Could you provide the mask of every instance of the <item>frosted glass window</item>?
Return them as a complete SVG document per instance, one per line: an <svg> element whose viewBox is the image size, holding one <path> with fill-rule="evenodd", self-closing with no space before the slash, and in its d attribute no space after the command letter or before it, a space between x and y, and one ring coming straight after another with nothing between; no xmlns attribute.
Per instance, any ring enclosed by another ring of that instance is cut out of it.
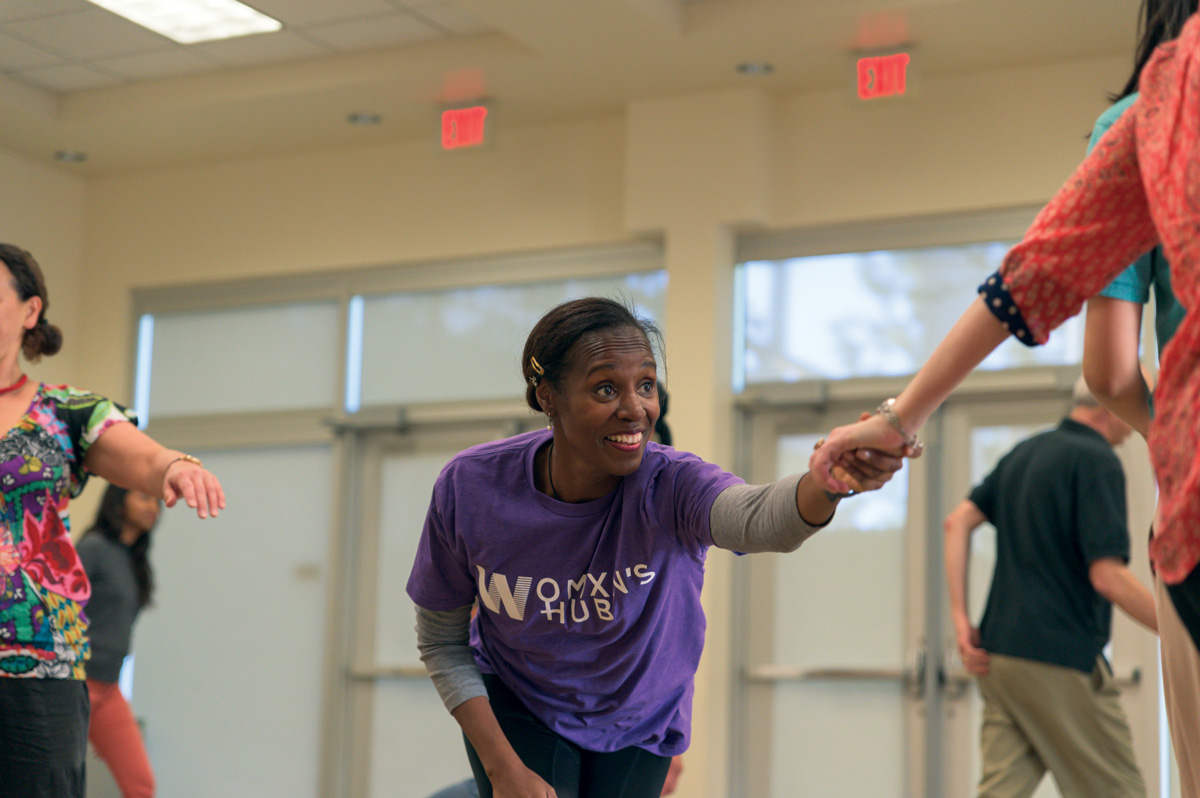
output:
<svg viewBox="0 0 1200 798"><path fill-rule="evenodd" d="M640 316L662 320L667 279L665 270L611 278L580 279L547 283L481 287L369 297L365 298L362 357L362 405L510 398L520 395L523 390L519 360L528 332L548 309L568 299L597 295L630 300Z"/></svg>
<svg viewBox="0 0 1200 798"><path fill-rule="evenodd" d="M843 503L828 526L805 543L799 552L775 559L775 663L807 668L844 667L901 669L904 665L904 530L907 516L908 470L902 468L884 488ZM777 476L805 472L818 435L796 435L779 438Z"/></svg>
<svg viewBox="0 0 1200 798"><path fill-rule="evenodd" d="M405 589L417 552L417 548L436 479L442 468L458 452L448 449L418 453L391 454L384 459L381 480L381 501L376 604L376 662L385 665L419 665L415 628L415 608ZM440 724L449 718L442 711L435 718Z"/></svg>
<svg viewBox="0 0 1200 798"><path fill-rule="evenodd" d="M905 716L905 692L899 681L852 683L837 682L782 684L770 688L773 692L771 715L770 798L869 796L873 798L903 798L906 769ZM864 762L864 752L869 752L869 764Z"/></svg>
<svg viewBox="0 0 1200 798"><path fill-rule="evenodd" d="M338 301L328 301L160 315L153 317L148 406L152 415L180 415L292 409L336 406L341 396L338 380L342 356ZM142 335L147 335L147 325L142 324Z"/></svg>
<svg viewBox="0 0 1200 798"><path fill-rule="evenodd" d="M471 777L471 772L460 728L445 708L430 680L424 678L417 680L402 680L376 683L373 689L369 798L425 798L445 787Z"/></svg>
<svg viewBox="0 0 1200 798"><path fill-rule="evenodd" d="M370 798L423 798L471 775L459 727L443 705L428 678L376 682L373 687L370 774ZM456 453L456 448L439 445L423 450L390 451L383 459L380 486L380 530L377 556L375 662L383 667L399 665L419 666L413 604L405 589L412 567L435 480L446 462Z"/></svg>
<svg viewBox="0 0 1200 798"><path fill-rule="evenodd" d="M907 470L901 470L885 488L842 503L830 524L795 553L772 558L774 602L771 663L782 667L900 670L904 669L904 531L907 520ZM768 691L770 700L751 702L762 708L749 722L771 731L767 794L772 798L845 795L902 796L905 779L905 685L898 679L880 678L849 681L825 681L755 685L752 691ZM777 476L804 472L818 435L783 435L777 440ZM871 751L871 768L860 767L862 751Z"/></svg>
<svg viewBox="0 0 1200 798"><path fill-rule="evenodd" d="M217 519L200 520L182 505L167 512L156 530L151 556L158 586L154 606L142 614L135 632L136 672L133 694L135 714L145 721L145 738L161 795L177 798L256 798L263 796L318 798L323 664L328 645L325 625L333 459L327 445L197 453L223 482L228 506Z"/></svg>
<svg viewBox="0 0 1200 798"><path fill-rule="evenodd" d="M745 383L914 374L976 296L976 289L985 277L996 270L1010 245L1003 242L973 245L816 256L774 261L753 261L741 265L745 302L742 338ZM1082 321L1075 317L1054 332L1046 346L1030 348L1014 340L1007 341L980 366L985 369L1075 364L1082 359Z"/></svg>

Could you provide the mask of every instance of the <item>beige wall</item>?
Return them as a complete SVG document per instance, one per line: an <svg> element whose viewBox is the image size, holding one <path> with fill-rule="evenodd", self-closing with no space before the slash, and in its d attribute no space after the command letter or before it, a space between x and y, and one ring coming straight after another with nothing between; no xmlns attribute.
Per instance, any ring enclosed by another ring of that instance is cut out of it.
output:
<svg viewBox="0 0 1200 798"><path fill-rule="evenodd" d="M591 245L645 235L661 236L672 283L666 319L676 435L691 448L728 465L732 452L729 430L729 281L735 232L1027 204L1047 200L1082 156L1085 135L1105 105L1103 93L1121 82L1126 59L1114 59L924 81L917 96L899 103L865 106L852 103L847 91L773 97L754 89L640 101L618 116L520 130L500 129L491 150L443 155L427 141L94 179L84 188L77 180L0 155L7 193L0 201L3 224L35 250L53 272L56 309L76 309L72 323L90 334L69 336L69 380L129 399L131 338L130 290L137 287ZM696 694L695 736L682 795L722 795L727 771L730 571L727 557L711 559L705 597L710 613L709 640Z"/></svg>
<svg viewBox="0 0 1200 798"><path fill-rule="evenodd" d="M29 368L32 376L50 382L65 382L75 378L82 330L81 323L83 250L86 186L84 181L66 171L49 167L0 151L0 241L17 245L32 253L43 269L51 302L47 312L47 319L61 328L64 335L64 349L57 355Z"/></svg>
<svg viewBox="0 0 1200 798"><path fill-rule="evenodd" d="M775 138L773 224L782 227L1045 202L1054 193L1081 158L1095 119L1107 106L1106 93L1124 82L1129 66L1124 58L1103 60L924 81L913 101L878 107L850 103L843 92L791 97L778 105Z"/></svg>

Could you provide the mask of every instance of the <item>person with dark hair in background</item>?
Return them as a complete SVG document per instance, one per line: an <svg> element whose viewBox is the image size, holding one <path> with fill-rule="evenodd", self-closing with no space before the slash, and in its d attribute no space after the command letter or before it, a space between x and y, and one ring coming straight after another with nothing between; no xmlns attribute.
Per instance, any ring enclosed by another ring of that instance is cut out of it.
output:
<svg viewBox="0 0 1200 798"><path fill-rule="evenodd" d="M151 604L154 590L153 570L148 555L160 508L159 500L151 495L110 485L105 493L93 524L76 546L93 591L86 607L92 653L87 668L87 684L91 707L89 739L101 759L107 764L124 798L149 798L155 794L155 781L142 736L130 706L118 686L122 665L130 649L134 624L141 610Z"/></svg>
<svg viewBox="0 0 1200 798"><path fill-rule="evenodd" d="M564 303L545 314L527 338L522 360L527 405L547 416L548 428L468 449L451 460L437 479L407 591L417 607L417 634L422 657L446 706L463 729L472 770L483 798L659 798L673 757L688 748L693 681L703 645L704 617L700 599L706 553L714 545L739 552L792 551L831 520L841 496L823 491L805 474L754 487L694 455L649 442L660 413L657 385L656 328L613 300L588 298ZM849 451L836 468L856 491L880 488L901 464L897 457ZM470 622L471 606L478 600L479 614Z"/></svg>
<svg viewBox="0 0 1200 798"><path fill-rule="evenodd" d="M194 457L162 447L131 424L132 415L103 396L69 387L30 382L22 370L21 353L30 361L58 352L63 341L60 331L46 320L48 297L41 269L26 250L0 243L0 429L7 430L0 438L0 792L6 798L81 798L84 794L89 701L84 679L89 647L83 610L91 587L70 537L68 503L82 491L91 473L174 505L180 497L204 519L224 508L224 496L218 481Z"/></svg>

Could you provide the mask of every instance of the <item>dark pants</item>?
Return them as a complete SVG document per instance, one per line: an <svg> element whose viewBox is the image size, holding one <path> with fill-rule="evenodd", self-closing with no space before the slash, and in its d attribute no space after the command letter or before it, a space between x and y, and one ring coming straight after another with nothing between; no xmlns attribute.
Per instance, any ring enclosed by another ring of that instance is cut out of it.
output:
<svg viewBox="0 0 1200 798"><path fill-rule="evenodd" d="M610 753L598 753L584 750L562 738L530 714L517 697L494 676L485 674L484 679L493 711L506 737L526 767L535 772L553 788L559 798L659 798L670 764L670 758L656 755L643 749L631 747ZM481 798L492 798L493 790L478 756L468 740L467 752Z"/></svg>
<svg viewBox="0 0 1200 798"><path fill-rule="evenodd" d="M1180 618L1190 634L1194 643L1200 650L1200 564L1191 571L1184 581L1176 585L1167 585L1168 592Z"/></svg>
<svg viewBox="0 0 1200 798"><path fill-rule="evenodd" d="M85 683L80 680L65 680L0 677L0 793L6 798L83 798L85 790L85 765L89 712L89 701Z"/></svg>

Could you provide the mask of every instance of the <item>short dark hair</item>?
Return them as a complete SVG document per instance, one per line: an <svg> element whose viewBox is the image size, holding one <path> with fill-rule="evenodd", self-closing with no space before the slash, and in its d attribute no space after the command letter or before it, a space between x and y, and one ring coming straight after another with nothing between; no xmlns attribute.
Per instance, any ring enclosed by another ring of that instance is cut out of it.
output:
<svg viewBox="0 0 1200 798"><path fill-rule="evenodd" d="M30 253L14 245L0 243L0 260L6 265L12 276L12 286L23 302L35 296L41 298L42 306L36 326L23 332L22 350L27 360L34 363L44 355L51 356L60 351L62 344L62 330L47 321L45 315L49 305L48 296L42 271Z"/></svg>
<svg viewBox="0 0 1200 798"><path fill-rule="evenodd" d="M565 302L551 309L540 319L529 334L522 355L521 368L526 387L525 395L528 406L538 412L543 412L536 396L536 386L544 380L556 389L561 389L563 379L573 366L573 351L576 344L586 335L616 329L635 329L642 335L651 351L662 353L662 335L655 322L639 316L623 302L603 297L586 297ZM542 369L541 374L533 367L534 359Z"/></svg>
<svg viewBox="0 0 1200 798"><path fill-rule="evenodd" d="M1123 89L1111 97L1114 102L1124 98L1138 91L1138 85L1142 71L1159 45L1178 37L1187 21L1197 10L1197 0L1142 0L1139 13L1138 42L1135 52L1133 71Z"/></svg>

